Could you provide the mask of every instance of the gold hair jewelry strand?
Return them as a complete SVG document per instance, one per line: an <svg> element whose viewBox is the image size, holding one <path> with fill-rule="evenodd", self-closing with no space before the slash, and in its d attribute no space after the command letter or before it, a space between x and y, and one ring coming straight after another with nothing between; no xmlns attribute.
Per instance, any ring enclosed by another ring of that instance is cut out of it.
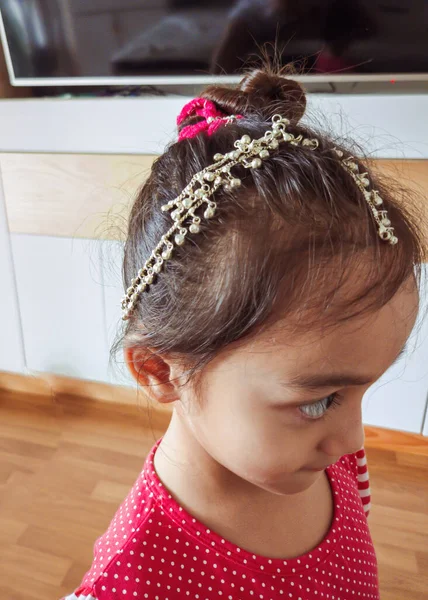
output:
<svg viewBox="0 0 428 600"><path fill-rule="evenodd" d="M315 151L319 144L318 140L305 138L301 135L296 137L285 130L291 121L277 114L272 117L272 128L266 131L264 135L258 139L253 140L246 134L234 142L234 150L224 154L215 154L213 163L194 175L189 183L176 198L161 207L161 211L171 211L173 225L163 236L149 258L133 280L122 300L123 320L129 319L140 294L149 288L155 281L156 276L160 273L164 265L172 256L174 246L184 245L188 233L195 234L199 233L201 226L201 217L195 214L196 210L205 204L204 218L210 220L215 214L217 204L211 198L220 187L229 192L241 186L241 180L230 173L232 167L239 165L248 169L261 167L263 160L269 158L271 150L276 150L281 142L287 142L293 145L301 145ZM351 156L343 158L343 151L334 148L335 153L341 158L341 164L351 175L364 196L378 226L378 233L381 239L395 245L397 241L386 211L379 208L384 203L376 190L369 191L370 183L366 173L359 173L358 165ZM185 227L184 223L189 218L193 219L189 225Z"/></svg>
<svg viewBox="0 0 428 600"><path fill-rule="evenodd" d="M370 184L367 172L360 173L358 165L355 161L354 157L350 156L343 158L343 151L334 148L334 152L341 158L341 164L350 174L354 180L357 186L361 191L369 207L378 226L378 235L383 241L387 241L394 246L398 242L398 238L394 234L394 230L392 226L386 210L382 208L383 202L378 191L373 189L369 190Z"/></svg>

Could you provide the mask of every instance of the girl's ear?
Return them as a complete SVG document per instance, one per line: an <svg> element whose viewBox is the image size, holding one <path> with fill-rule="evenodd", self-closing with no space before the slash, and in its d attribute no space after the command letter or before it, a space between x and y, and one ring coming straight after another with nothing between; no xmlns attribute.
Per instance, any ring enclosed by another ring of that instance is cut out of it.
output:
<svg viewBox="0 0 428 600"><path fill-rule="evenodd" d="M171 367L167 360L149 349L136 347L125 347L124 354L126 363L130 372L138 384L151 399L161 403L167 403L179 400L180 396L177 390L178 379L175 383L173 380Z"/></svg>

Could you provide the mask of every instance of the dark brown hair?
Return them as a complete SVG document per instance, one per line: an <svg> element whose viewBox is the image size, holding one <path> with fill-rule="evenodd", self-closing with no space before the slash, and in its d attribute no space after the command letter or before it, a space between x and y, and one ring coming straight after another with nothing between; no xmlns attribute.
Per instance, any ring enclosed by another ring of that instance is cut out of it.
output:
<svg viewBox="0 0 428 600"><path fill-rule="evenodd" d="M316 151L283 143L259 169L234 170L243 183L239 190L217 192L215 199L218 207L214 220L204 221L200 234L188 236L185 245L177 248L155 284L142 294L118 344L137 345L177 359L185 365L191 378L196 377L213 358L232 343L247 339L279 319L289 325L311 328L331 324L383 306L414 273L418 279L418 269L423 259L422 239L414 204L407 203L406 192L383 178L359 157L360 171L368 171L372 186L380 192L400 243L394 246L379 240L376 225L361 192L334 152L333 147L342 149L345 154L362 154L349 140L340 142L329 135L300 123L306 104L305 93L298 83L268 69L258 69L246 75L236 89L210 85L201 95L211 100L227 114L241 114L244 118L220 128L210 137L203 133L194 138L174 143L157 159L132 208L126 242L123 271L126 289L171 224L171 215L160 210L161 205L177 197L195 173L212 163L214 154L230 152L236 139L247 133L253 138L261 137L268 128L272 115L278 113L290 119L289 132L320 140ZM355 269L361 269L360 285L345 295L340 293Z"/></svg>

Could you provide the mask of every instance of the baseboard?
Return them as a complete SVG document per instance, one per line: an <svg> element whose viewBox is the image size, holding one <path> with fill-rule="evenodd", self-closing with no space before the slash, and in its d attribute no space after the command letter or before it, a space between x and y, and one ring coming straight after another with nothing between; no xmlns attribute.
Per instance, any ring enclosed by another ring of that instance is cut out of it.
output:
<svg viewBox="0 0 428 600"><path fill-rule="evenodd" d="M0 389L10 393L26 394L28 400L42 396L48 397L72 396L107 404L133 407L150 404L150 408L165 414L172 414L172 406L165 404L153 404L141 388L134 388L78 379L43 373L25 375L5 372L0 372Z"/></svg>

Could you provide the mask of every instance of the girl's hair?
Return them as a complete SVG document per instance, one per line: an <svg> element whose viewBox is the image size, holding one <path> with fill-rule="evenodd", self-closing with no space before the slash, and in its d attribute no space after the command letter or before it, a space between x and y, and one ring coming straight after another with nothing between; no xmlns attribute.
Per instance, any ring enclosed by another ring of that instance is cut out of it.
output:
<svg viewBox="0 0 428 600"><path fill-rule="evenodd" d="M419 283L419 268L423 260L422 234L414 202L408 203L408 192L382 177L360 158L356 159L361 172L367 171L373 188L379 191L399 241L395 247L379 239L375 223L363 196L350 175L342 166L333 148L341 149L347 155L362 154L349 141L343 142L301 123L306 104L305 92L297 82L267 68L253 71L245 76L236 89L211 85L200 96L212 100L225 114L242 114L243 118L219 128L211 137L203 133L170 145L154 163L150 174L136 197L130 216L123 266L125 290L171 225L170 213L161 212L161 206L179 195L195 173L212 163L214 154L232 151L234 142L244 134L259 139L269 127L271 117L278 112L292 121L287 129L290 133L320 140L318 150L283 143L259 169L236 170L236 176L242 178L242 186L233 192L218 191L215 197L218 207L214 218L206 222L198 235L189 236L185 245L177 248L155 284L141 295L120 339L115 344L116 351L122 344L148 348L185 365L190 380L197 384L204 367L219 353L233 343L244 341L279 320L289 329L331 326L351 317L378 309L390 300L409 277L415 275ZM192 117L181 124L180 128L197 121L201 117Z"/></svg>

